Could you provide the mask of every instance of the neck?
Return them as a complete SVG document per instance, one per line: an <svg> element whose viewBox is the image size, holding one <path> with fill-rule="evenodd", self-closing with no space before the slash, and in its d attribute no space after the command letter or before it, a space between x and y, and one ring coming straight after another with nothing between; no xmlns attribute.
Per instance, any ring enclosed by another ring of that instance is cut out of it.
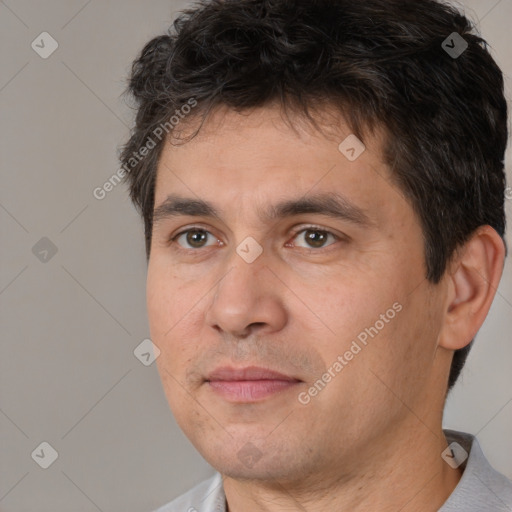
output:
<svg viewBox="0 0 512 512"><path fill-rule="evenodd" d="M441 454L447 444L439 422L438 428L433 430L421 424L414 416L407 425L381 436L372 447L359 452L359 459L351 470L341 460L338 474L333 474L332 468L320 479L318 474L293 482L242 481L224 477L224 489L228 505L228 512L268 512L304 510L315 512L330 510L357 512L376 510L383 512L429 512L439 509L455 488L462 474L461 469L453 469L442 459Z"/></svg>

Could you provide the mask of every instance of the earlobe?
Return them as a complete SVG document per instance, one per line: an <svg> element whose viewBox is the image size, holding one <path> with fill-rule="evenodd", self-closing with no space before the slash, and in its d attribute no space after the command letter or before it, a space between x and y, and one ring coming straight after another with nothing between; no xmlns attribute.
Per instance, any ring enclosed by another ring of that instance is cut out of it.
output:
<svg viewBox="0 0 512 512"><path fill-rule="evenodd" d="M450 350L456 350L467 346L476 335L487 315L497 290L502 273L505 255L505 248L503 240L493 228L487 225L478 228L471 237L457 253L452 261L451 268L446 277L448 281L447 304L443 326L438 345Z"/></svg>

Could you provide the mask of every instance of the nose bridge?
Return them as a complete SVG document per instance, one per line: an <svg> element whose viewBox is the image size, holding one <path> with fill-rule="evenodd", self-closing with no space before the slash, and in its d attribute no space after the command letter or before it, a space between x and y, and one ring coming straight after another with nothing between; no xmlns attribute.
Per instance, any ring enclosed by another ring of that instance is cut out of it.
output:
<svg viewBox="0 0 512 512"><path fill-rule="evenodd" d="M277 288L270 282L275 279L267 266L268 260L262 252L253 260L255 247L250 241L240 243L232 252L226 265L228 270L215 286L215 292L207 313L206 321L211 327L215 327L234 335L244 332L252 324L262 324L271 325L273 329L279 329L284 319L284 309L277 294ZM249 253L251 258L245 259ZM239 253L242 248L242 257Z"/></svg>
<svg viewBox="0 0 512 512"><path fill-rule="evenodd" d="M265 259L262 254L254 258L254 249L250 241L240 243L231 253L226 266L228 269L223 278L219 280L215 287L215 302L224 301L234 311L237 307L244 308L250 303L256 302L261 294L265 292L265 284L267 277L265 274L269 273Z"/></svg>

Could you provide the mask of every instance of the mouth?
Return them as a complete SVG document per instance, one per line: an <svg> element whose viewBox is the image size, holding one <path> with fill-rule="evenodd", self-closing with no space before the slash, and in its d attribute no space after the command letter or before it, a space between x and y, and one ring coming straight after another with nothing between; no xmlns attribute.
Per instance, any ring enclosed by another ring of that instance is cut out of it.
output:
<svg viewBox="0 0 512 512"><path fill-rule="evenodd" d="M302 381L298 379L266 368L252 366L243 368L221 367L211 372L205 380L205 382L213 392L230 402L241 403L245 403L256 402L291 389Z"/></svg>

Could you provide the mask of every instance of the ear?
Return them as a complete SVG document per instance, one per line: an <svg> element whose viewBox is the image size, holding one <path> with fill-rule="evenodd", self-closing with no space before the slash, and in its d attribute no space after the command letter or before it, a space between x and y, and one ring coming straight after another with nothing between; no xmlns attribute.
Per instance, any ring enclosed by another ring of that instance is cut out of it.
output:
<svg viewBox="0 0 512 512"><path fill-rule="evenodd" d="M450 264L447 279L447 298L444 322L439 339L439 345L449 350L455 350L465 347L473 340L488 314L502 275L505 256L505 245L499 234L491 227L486 225L478 228L467 242L460 249Z"/></svg>

